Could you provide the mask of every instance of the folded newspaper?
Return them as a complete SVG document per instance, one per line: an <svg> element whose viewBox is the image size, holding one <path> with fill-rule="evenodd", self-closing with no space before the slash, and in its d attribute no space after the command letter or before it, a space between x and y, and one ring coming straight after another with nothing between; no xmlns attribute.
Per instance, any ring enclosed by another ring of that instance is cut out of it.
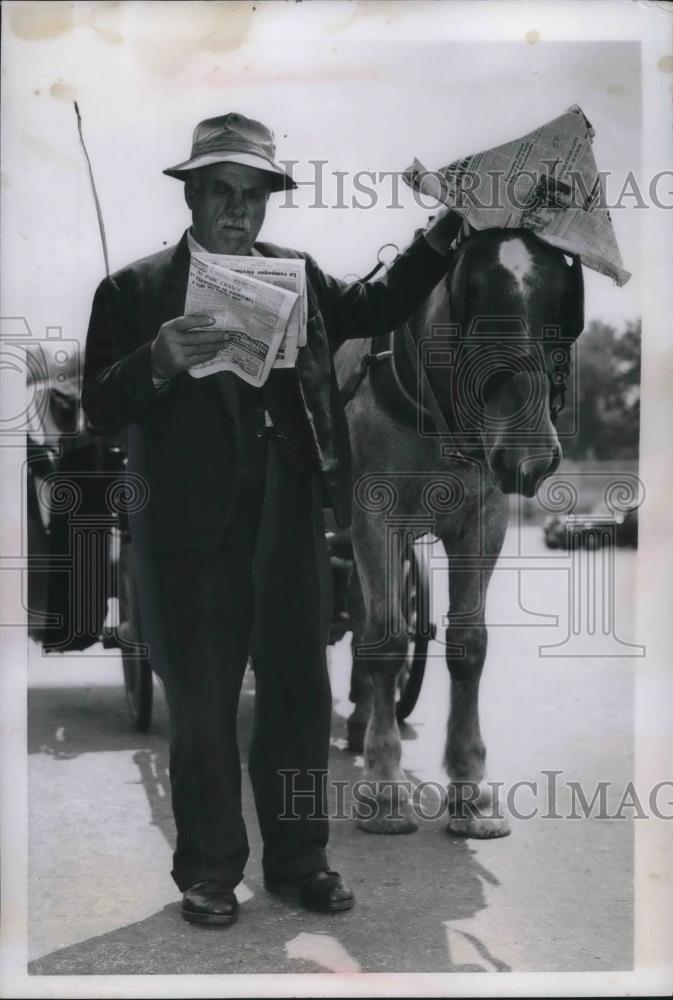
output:
<svg viewBox="0 0 673 1000"><path fill-rule="evenodd" d="M192 254L184 313L207 313L215 318L213 329L227 332L229 338L215 357L189 369L191 375L198 378L222 371L232 371L251 385L258 387L264 384L272 367L294 367L299 347L306 343L306 294L304 261L300 259L286 259L203 254Z"/></svg>
<svg viewBox="0 0 673 1000"><path fill-rule="evenodd" d="M232 271L270 283L294 292L298 297L297 302L290 315L285 335L273 365L274 368L293 367L296 360L298 348L306 344L306 325L307 299L305 269L305 261L300 258L268 258L259 256L216 255L205 253L198 253L199 259L207 263L225 267Z"/></svg>
<svg viewBox="0 0 673 1000"><path fill-rule="evenodd" d="M568 253L577 254L585 265L611 277L621 286L629 280L630 274L624 268L592 149L593 129L578 105L573 105L567 112L519 139L453 162L437 171L429 171L417 160L405 171L404 180L414 189L454 208L477 230L489 228L528 228L544 241Z"/></svg>

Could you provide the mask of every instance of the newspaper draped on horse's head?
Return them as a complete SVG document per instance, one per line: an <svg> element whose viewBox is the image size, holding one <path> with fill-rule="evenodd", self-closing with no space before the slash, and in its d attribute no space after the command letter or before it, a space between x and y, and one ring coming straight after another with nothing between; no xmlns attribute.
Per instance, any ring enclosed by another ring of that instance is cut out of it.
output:
<svg viewBox="0 0 673 1000"><path fill-rule="evenodd" d="M449 327L455 331L456 350L450 352L449 369L441 363L425 367L442 410L449 415L458 435L481 449L503 492L533 496L539 483L558 468L562 454L554 422L563 404L568 373L570 344L579 336L583 325L583 284L581 264L541 241L528 231L520 230L487 230L473 234L461 248L455 265L445 283L438 285L413 323L417 339Z"/></svg>

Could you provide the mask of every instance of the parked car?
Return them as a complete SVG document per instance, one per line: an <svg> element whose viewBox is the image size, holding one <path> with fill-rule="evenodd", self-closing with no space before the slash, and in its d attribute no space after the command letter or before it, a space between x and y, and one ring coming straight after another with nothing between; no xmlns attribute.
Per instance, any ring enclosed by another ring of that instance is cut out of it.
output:
<svg viewBox="0 0 673 1000"><path fill-rule="evenodd" d="M576 547L597 548L607 545L625 546L637 549L638 539L638 516L637 507L631 507L622 512L611 512L599 503L589 512L560 515L549 515L544 522L544 540L549 549L568 549Z"/></svg>

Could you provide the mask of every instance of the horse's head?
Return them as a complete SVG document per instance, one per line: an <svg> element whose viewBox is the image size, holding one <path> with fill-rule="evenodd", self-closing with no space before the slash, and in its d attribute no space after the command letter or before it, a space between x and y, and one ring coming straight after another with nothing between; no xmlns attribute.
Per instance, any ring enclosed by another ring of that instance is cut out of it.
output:
<svg viewBox="0 0 673 1000"><path fill-rule="evenodd" d="M454 368L450 387L438 371L428 371L439 402L460 435L476 438L503 492L532 496L541 481L556 470L562 456L554 423L562 403L569 366L569 349L583 327L583 284L580 260L569 262L563 254L524 230L488 230L472 235L461 249L448 280L433 292L425 318L426 329L448 323L457 324Z"/></svg>

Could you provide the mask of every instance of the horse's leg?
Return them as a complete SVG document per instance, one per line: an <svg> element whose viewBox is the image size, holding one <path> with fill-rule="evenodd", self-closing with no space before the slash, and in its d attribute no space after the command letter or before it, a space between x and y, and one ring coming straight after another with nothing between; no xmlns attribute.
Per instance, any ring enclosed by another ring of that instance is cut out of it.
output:
<svg viewBox="0 0 673 1000"><path fill-rule="evenodd" d="M505 836L511 831L494 787L484 782L486 751L480 730L478 697L480 680L486 655L488 637L485 622L485 605L488 585L501 548L507 524L507 500L497 495L480 510L484 525L484 551L478 555L479 534L466 523L458 541L442 538L449 560L449 622L446 632L447 662L451 677L451 699L445 756L445 764L450 780L448 791L449 831L459 835L482 838Z"/></svg>
<svg viewBox="0 0 673 1000"><path fill-rule="evenodd" d="M395 715L396 681L404 661L408 642L405 628L398 629L390 627L399 611L400 594L399 581L402 566L387 568L385 526L382 518L367 518L362 521L354 520L354 545L362 594L364 617L361 643L365 647L358 655L358 668L368 679L367 699L372 703L364 743L365 773L355 793L357 827L366 832L384 834L410 833L417 828L409 801L410 785L401 767L401 739Z"/></svg>
<svg viewBox="0 0 673 1000"><path fill-rule="evenodd" d="M373 701L373 686L371 677L367 667L362 661L362 656L357 654L358 647L362 644L365 630L365 606L356 566L353 566L349 591L349 603L352 625L352 666L349 698L354 704L354 708L347 721L348 748L351 752L362 754L364 750L365 731L372 711Z"/></svg>

